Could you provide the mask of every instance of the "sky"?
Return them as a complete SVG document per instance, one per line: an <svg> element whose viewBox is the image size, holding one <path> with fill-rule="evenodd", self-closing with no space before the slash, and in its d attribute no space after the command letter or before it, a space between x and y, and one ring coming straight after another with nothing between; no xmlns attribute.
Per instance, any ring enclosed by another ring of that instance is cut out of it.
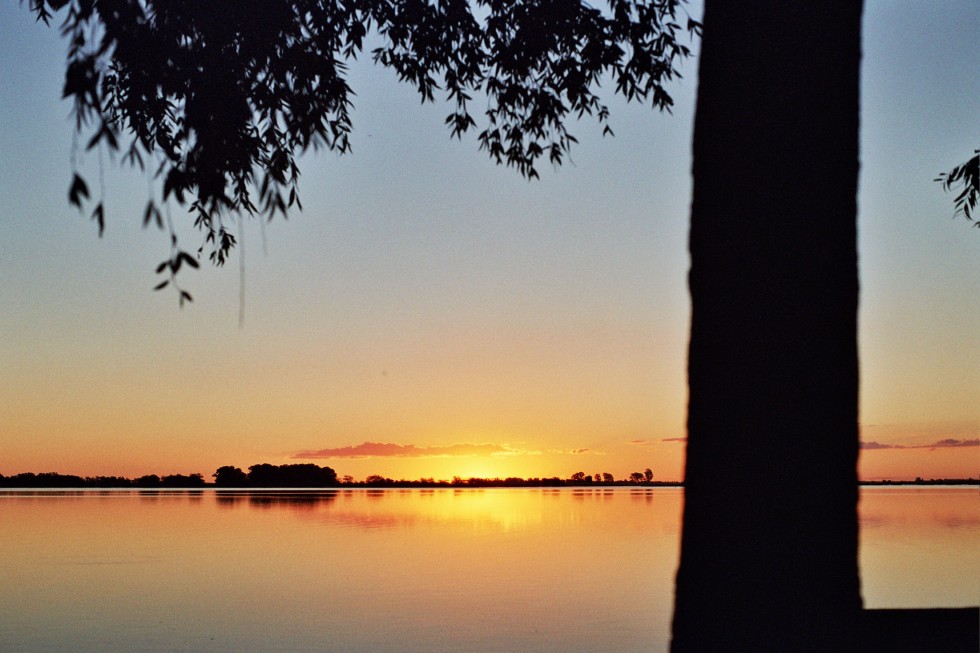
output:
<svg viewBox="0 0 980 653"><path fill-rule="evenodd" d="M303 212L263 225L251 220L234 226L244 245L225 267L180 273L179 282L195 299L182 309L169 289L153 293L155 266L170 254L167 234L139 226L151 188L145 177L114 164L107 153L75 151L95 193L105 186L106 235L67 202L73 147L69 105L61 100L65 43L14 0L0 4L0 474L52 471L86 476L201 473L208 479L217 466L314 462L358 479L374 473L393 478L538 477L607 472L620 479L649 467L658 480L683 479L689 303L686 285L691 132L696 88L696 57L684 65L671 116L609 97L615 138L603 137L596 123L578 123L572 161L530 183L478 152L475 136L453 141L443 123L449 105L420 105L415 91L366 61L353 64L349 80L356 93L352 154L318 153L301 160ZM952 198L931 180L980 148L980 82L975 59L980 6L974 1L867 1L865 10L859 215L862 479L977 477L980 470L980 345L980 230L953 215ZM185 226L177 228L185 249L196 250L201 237Z"/></svg>

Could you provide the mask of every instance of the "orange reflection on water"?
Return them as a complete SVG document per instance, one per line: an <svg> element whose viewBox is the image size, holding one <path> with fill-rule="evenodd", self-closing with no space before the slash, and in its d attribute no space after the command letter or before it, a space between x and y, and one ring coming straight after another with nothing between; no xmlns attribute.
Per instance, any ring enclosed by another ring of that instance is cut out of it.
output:
<svg viewBox="0 0 980 653"><path fill-rule="evenodd" d="M0 545L0 639L4 652L29 653L39 650L70 650L76 653L140 650L197 651L274 650L485 653L491 651L666 651L680 530L681 490L640 488L349 490L308 492L160 492L0 493L0 522L5 526ZM863 584L867 607L932 607L976 604L979 572L976 550L980 529L976 488L863 488L861 504Z"/></svg>
<svg viewBox="0 0 980 653"><path fill-rule="evenodd" d="M980 542L980 505L977 487L864 487L860 503L862 590L867 608L920 607L950 607L976 605L980 599L980 557L977 553Z"/></svg>
<svg viewBox="0 0 980 653"><path fill-rule="evenodd" d="M20 629L2 633L7 651L58 650L86 651L159 650L181 651L310 650L479 652L525 650L601 651L666 651L679 530L680 491L469 489L465 490L232 493L216 491L197 495L116 493L104 496L0 497L0 522L19 526L4 535L0 612Z"/></svg>

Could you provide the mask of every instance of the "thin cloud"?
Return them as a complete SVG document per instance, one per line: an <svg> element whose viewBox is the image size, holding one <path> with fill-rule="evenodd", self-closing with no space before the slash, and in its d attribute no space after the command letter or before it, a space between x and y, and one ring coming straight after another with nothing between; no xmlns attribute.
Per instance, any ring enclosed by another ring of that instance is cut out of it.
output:
<svg viewBox="0 0 980 653"><path fill-rule="evenodd" d="M929 445L921 445L910 448L926 448L930 449L943 448L966 447L976 447L980 446L980 438L977 438L969 440L959 440L950 438L946 438Z"/></svg>
<svg viewBox="0 0 980 653"><path fill-rule="evenodd" d="M579 455L588 453L594 455L606 455L602 452L588 448L577 448L573 449L553 449L548 452L552 454L569 455Z"/></svg>
<svg viewBox="0 0 980 653"><path fill-rule="evenodd" d="M406 444L366 442L356 445L299 452L291 457L295 459L344 458L401 458L510 455L522 452L501 445L489 443L458 443L446 446L429 447Z"/></svg>
<svg viewBox="0 0 980 653"><path fill-rule="evenodd" d="M905 445L885 443L880 443L875 441L863 442L860 443L860 449L865 450L900 449L927 449L931 450L943 448L980 447L980 438L962 440L950 438L946 438L935 442L931 444L915 445Z"/></svg>
<svg viewBox="0 0 980 653"><path fill-rule="evenodd" d="M661 438L656 440L652 439L635 439L630 441L629 444L637 446L648 447L652 447L659 443L670 442L687 442L687 437L670 437L668 438Z"/></svg>
<svg viewBox="0 0 980 653"><path fill-rule="evenodd" d="M895 449L900 449L905 447L898 445L893 444L881 443L874 441L870 441L868 442L860 442L860 449L865 450Z"/></svg>
<svg viewBox="0 0 980 653"><path fill-rule="evenodd" d="M969 440L958 440L950 438L938 441L932 445L926 445L927 447L932 448L959 447L976 447L980 446L980 438L977 438Z"/></svg>

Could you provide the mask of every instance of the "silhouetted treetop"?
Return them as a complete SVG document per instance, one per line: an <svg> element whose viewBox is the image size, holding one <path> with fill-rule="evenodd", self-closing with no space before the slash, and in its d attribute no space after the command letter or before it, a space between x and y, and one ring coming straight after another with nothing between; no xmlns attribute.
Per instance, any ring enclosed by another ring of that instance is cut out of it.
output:
<svg viewBox="0 0 980 653"><path fill-rule="evenodd" d="M218 468L213 475L215 485L221 486L240 487L247 486L248 478L247 474L237 467L231 466L223 466Z"/></svg>
<svg viewBox="0 0 980 653"><path fill-rule="evenodd" d="M443 94L453 107L445 121L454 138L478 126L470 105L475 95L486 96L478 145L496 162L515 167L523 176L536 177L539 158L560 165L576 138L565 127L569 117L594 116L608 133L608 109L595 92L602 77L609 75L620 94L668 111L673 101L663 85L677 75L676 64L690 53L678 36L685 30L675 21L683 0L606 0L604 11L577 0L223 0L204 2L145 0L29 0L37 19L49 24L55 13L64 13L61 30L69 41L63 97L72 98L77 131L89 138L88 145L123 151L123 162L149 172L159 181L161 198L189 208L210 247L210 259L220 266L236 241L221 221L229 211L273 216L299 204L296 156L313 147L349 152L353 92L346 80L347 62L357 57L372 30L379 38L371 57L417 88L423 103ZM81 209L88 187L76 169L68 198ZM193 260L174 246L172 258L160 265L172 274ZM157 200L150 197L143 222L165 226ZM101 197L91 216L105 227ZM687 30L697 34L700 24L687 17Z"/></svg>
<svg viewBox="0 0 980 653"><path fill-rule="evenodd" d="M325 487L337 485L337 474L332 468L308 463L277 465L263 463L250 466L247 475L247 485L254 487Z"/></svg>

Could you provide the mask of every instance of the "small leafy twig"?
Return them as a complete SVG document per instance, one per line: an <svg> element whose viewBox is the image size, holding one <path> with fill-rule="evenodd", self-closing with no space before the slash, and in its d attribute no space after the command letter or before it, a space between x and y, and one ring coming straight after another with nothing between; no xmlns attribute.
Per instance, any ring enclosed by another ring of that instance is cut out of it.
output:
<svg viewBox="0 0 980 653"><path fill-rule="evenodd" d="M961 184L962 188L954 200L954 217L961 213L968 221L973 221L973 213L976 209L980 195L980 149L974 151L974 156L962 164L954 167L949 172L941 173L934 181L941 183L944 191L949 191ZM976 221L973 226L980 227L980 221Z"/></svg>
<svg viewBox="0 0 980 653"><path fill-rule="evenodd" d="M176 244L176 240L173 240L172 250L173 254L170 258L161 262L154 271L158 274L168 273L168 277L156 285L153 289L154 291L163 289L169 285L173 286L179 293L179 301L182 308L185 302L194 301L189 292L183 289L177 284L176 275L184 263L195 269L199 268L199 264L190 254L185 251L177 249Z"/></svg>
<svg viewBox="0 0 980 653"><path fill-rule="evenodd" d="M152 290L156 291L161 290L169 285L175 288L179 294L179 304L182 309L185 302L193 301L192 295L177 284L176 275L185 263L190 267L196 269L200 267L198 261L188 252L179 249L177 236L168 210L166 214L166 222L170 234L171 252L170 258L163 261L156 267L155 272L159 274L168 274L167 278L157 284ZM144 216L144 226L154 217L158 225L160 221L160 212L150 201Z"/></svg>

